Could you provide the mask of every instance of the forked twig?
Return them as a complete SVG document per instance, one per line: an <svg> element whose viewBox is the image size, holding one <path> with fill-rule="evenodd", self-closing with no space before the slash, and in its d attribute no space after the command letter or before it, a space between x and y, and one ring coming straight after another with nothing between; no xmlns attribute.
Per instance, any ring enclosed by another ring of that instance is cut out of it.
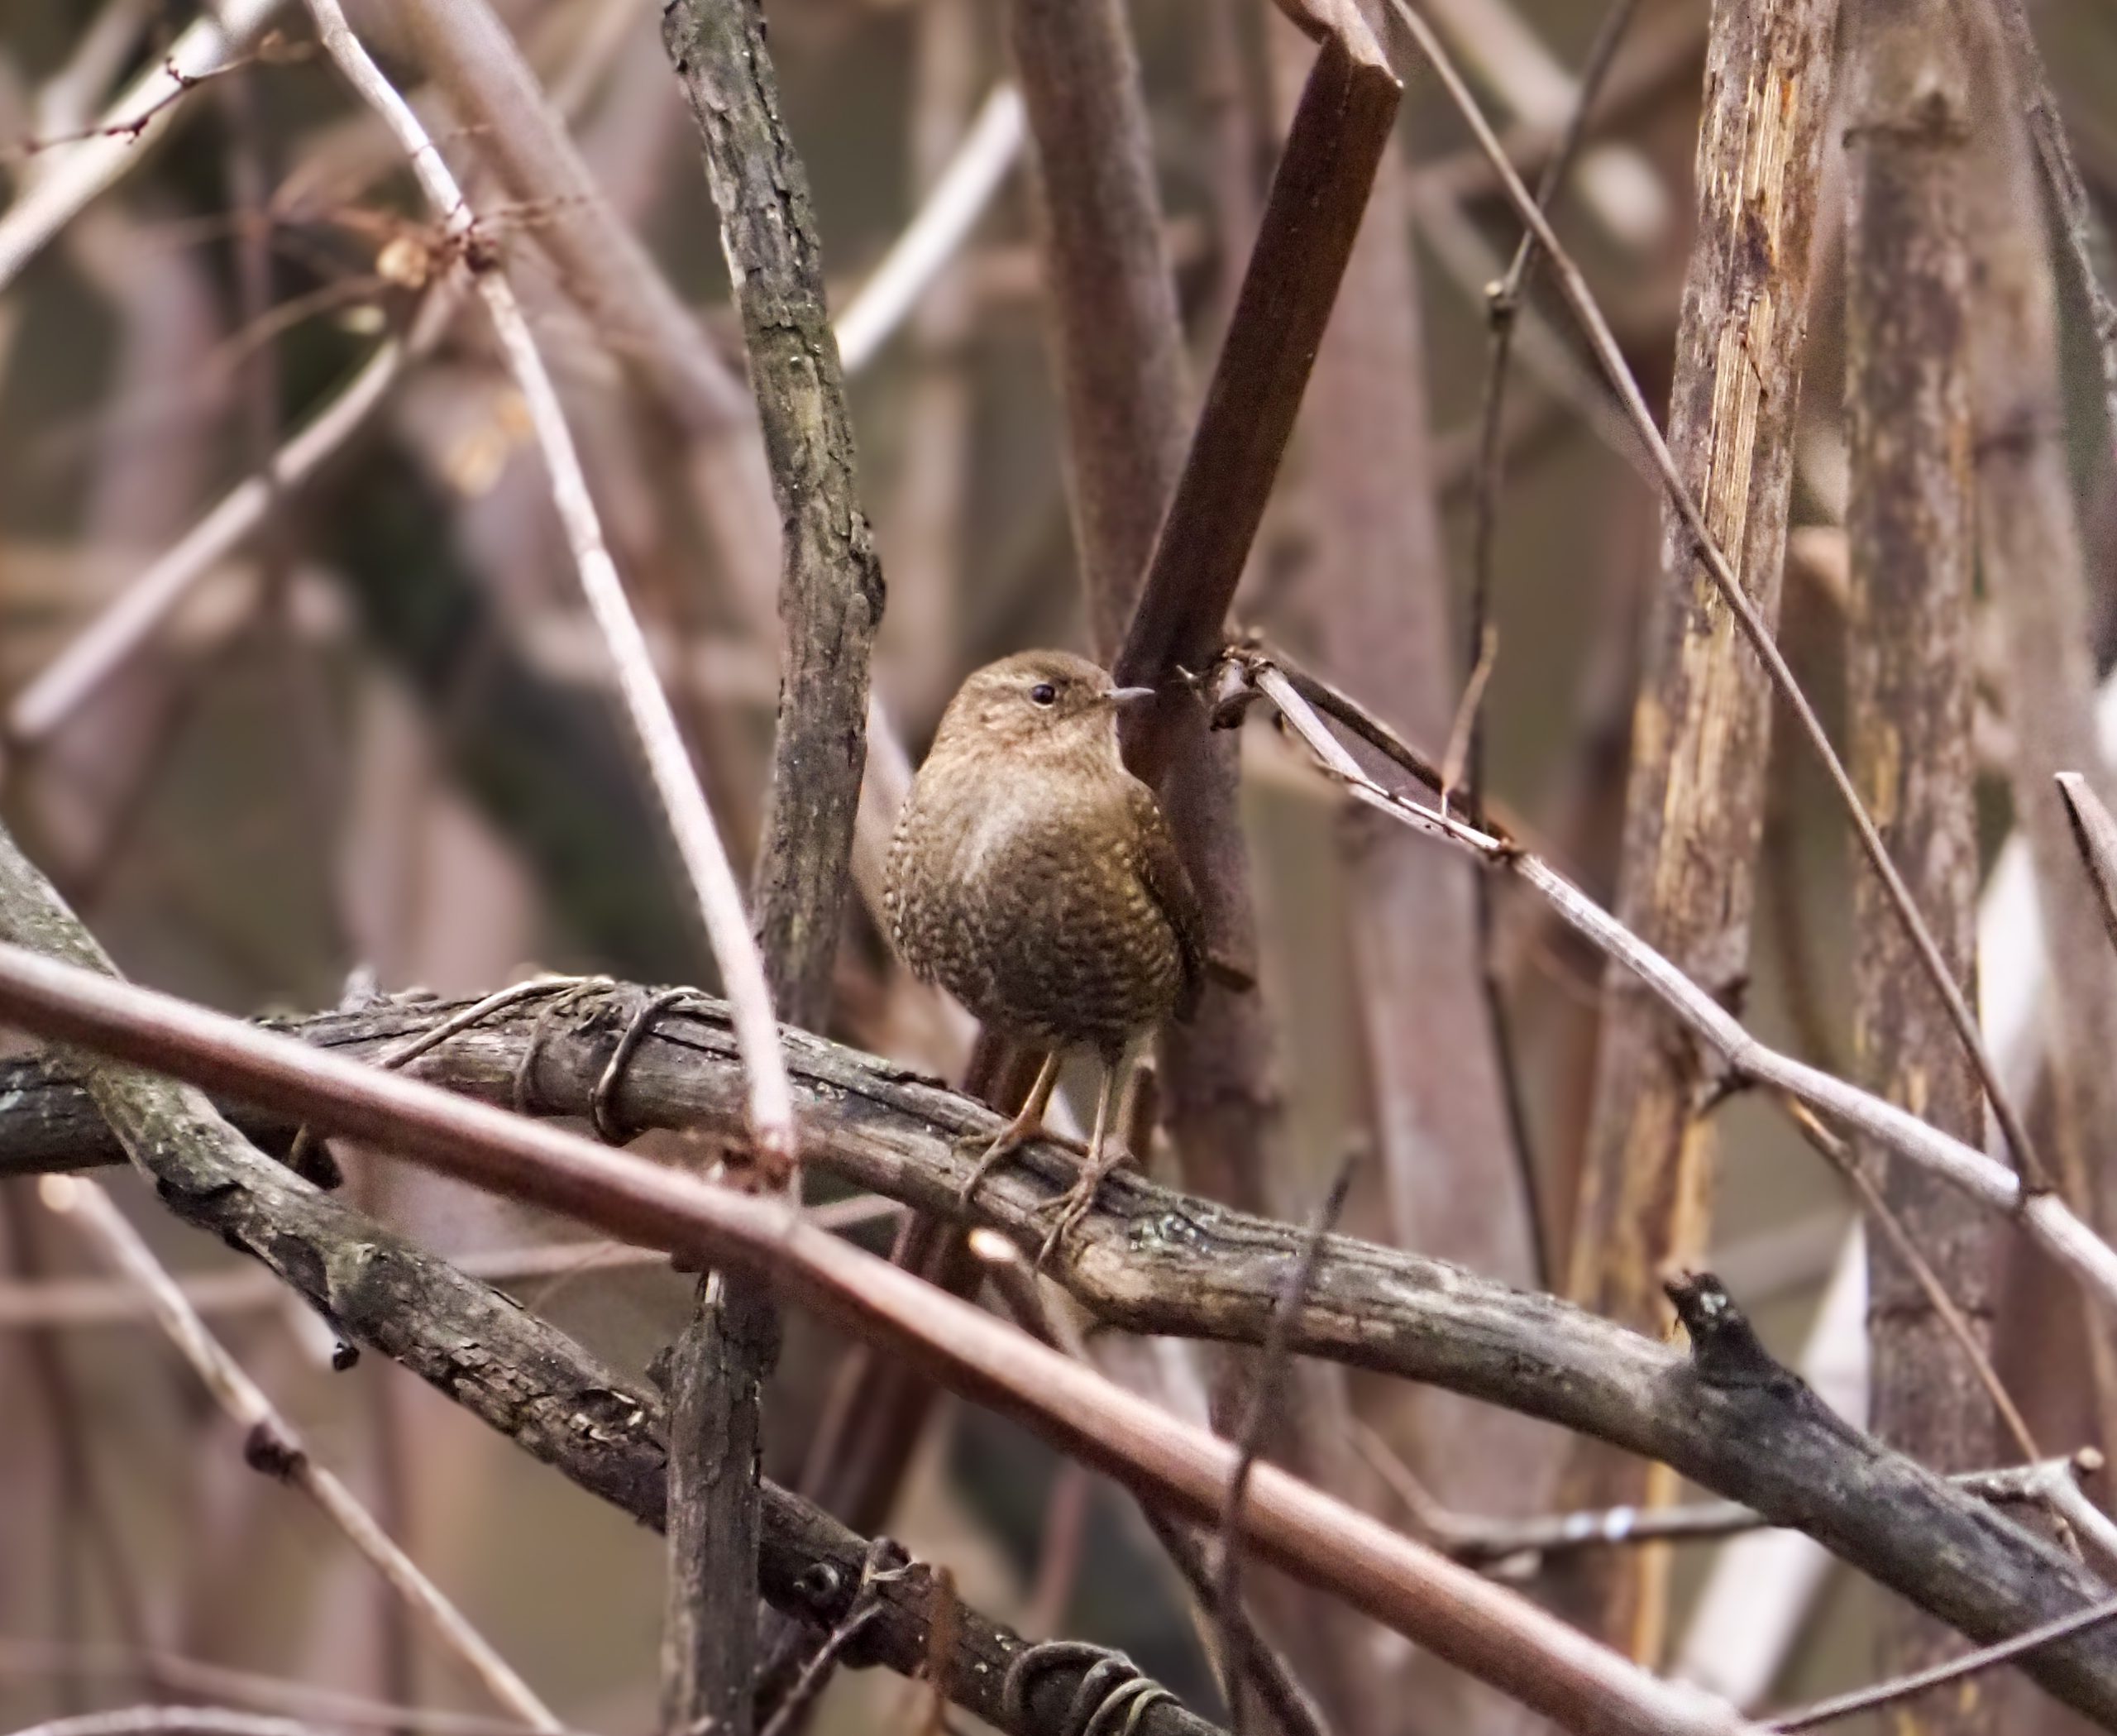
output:
<svg viewBox="0 0 2117 1736"><path fill-rule="evenodd" d="M1555 279L1600 366L1638 431L1703 565L1825 770L1860 840L1982 1082L2021 1179L2022 1208L2050 1191L2049 1179L1977 1029L1976 1019L1820 721L1703 515L1584 276L1517 174L1441 42L1408 0L1391 0L1393 12L1417 43L1496 170L1512 206L1551 261Z"/></svg>
<svg viewBox="0 0 2117 1736"><path fill-rule="evenodd" d="M1327 771L1360 801L1428 836L1471 852L1494 868L1503 868L1539 894L1564 923L1627 970L1727 1064L1733 1081L1768 1083L1893 1153L1924 1166L1995 1208L2014 1214L2031 1235L2086 1284L2108 1306L2117 1307L2117 1251L2101 1241L2054 1193L2033 1191L2003 1165L1894 1105L1761 1044L1718 1001L1542 860L1510 841L1387 790L1372 779L1329 731L1280 668L1256 653L1235 648L1229 660L1274 703Z"/></svg>
<svg viewBox="0 0 2117 1736"><path fill-rule="evenodd" d="M167 131L179 103L197 84L221 72L244 50L277 9L280 0L227 0L189 26L160 62L144 71L81 139L45 155L28 189L0 217L0 289L3 289L74 215L147 156L151 144Z"/></svg>

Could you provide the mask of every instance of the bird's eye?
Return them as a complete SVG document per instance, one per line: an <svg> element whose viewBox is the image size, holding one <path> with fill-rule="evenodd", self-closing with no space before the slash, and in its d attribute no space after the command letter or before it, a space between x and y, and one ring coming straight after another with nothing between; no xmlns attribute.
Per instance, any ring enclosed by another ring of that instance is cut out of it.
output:
<svg viewBox="0 0 2117 1736"><path fill-rule="evenodd" d="M1030 696L1033 702L1040 706L1049 706L1054 703L1057 696L1055 686L1050 682L1039 682L1030 690Z"/></svg>

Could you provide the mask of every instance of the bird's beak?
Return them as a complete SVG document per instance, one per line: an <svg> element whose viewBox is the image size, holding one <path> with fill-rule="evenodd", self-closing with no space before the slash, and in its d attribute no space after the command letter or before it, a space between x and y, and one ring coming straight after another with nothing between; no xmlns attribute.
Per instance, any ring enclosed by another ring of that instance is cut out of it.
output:
<svg viewBox="0 0 2117 1736"><path fill-rule="evenodd" d="M1156 696L1157 690L1150 686L1135 686L1113 689L1107 696L1108 702L1116 708L1122 709L1151 701Z"/></svg>

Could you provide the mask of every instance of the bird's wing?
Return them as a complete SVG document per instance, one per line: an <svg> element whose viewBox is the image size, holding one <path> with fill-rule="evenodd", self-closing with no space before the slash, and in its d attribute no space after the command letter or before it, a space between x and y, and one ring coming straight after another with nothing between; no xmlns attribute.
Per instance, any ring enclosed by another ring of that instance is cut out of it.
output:
<svg viewBox="0 0 2117 1736"><path fill-rule="evenodd" d="M1144 885L1169 923L1178 944L1183 978L1175 1010L1178 1018L1188 1018L1194 1008L1202 984L1206 963L1206 940L1201 906L1167 822L1150 790L1134 779L1126 792L1135 818L1139 851L1137 870Z"/></svg>

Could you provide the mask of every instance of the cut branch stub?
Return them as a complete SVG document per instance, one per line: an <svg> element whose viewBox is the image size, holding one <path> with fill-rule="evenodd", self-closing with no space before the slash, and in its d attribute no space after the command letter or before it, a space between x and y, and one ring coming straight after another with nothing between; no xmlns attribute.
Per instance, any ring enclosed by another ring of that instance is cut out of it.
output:
<svg viewBox="0 0 2117 1736"><path fill-rule="evenodd" d="M1178 487L1159 533L1136 610L1115 666L1120 682L1158 683L1177 666L1202 671L1219 644L1225 618L1264 512L1397 112L1402 88L1364 23L1340 7L1336 27L1323 39L1276 171L1258 237Z"/></svg>

